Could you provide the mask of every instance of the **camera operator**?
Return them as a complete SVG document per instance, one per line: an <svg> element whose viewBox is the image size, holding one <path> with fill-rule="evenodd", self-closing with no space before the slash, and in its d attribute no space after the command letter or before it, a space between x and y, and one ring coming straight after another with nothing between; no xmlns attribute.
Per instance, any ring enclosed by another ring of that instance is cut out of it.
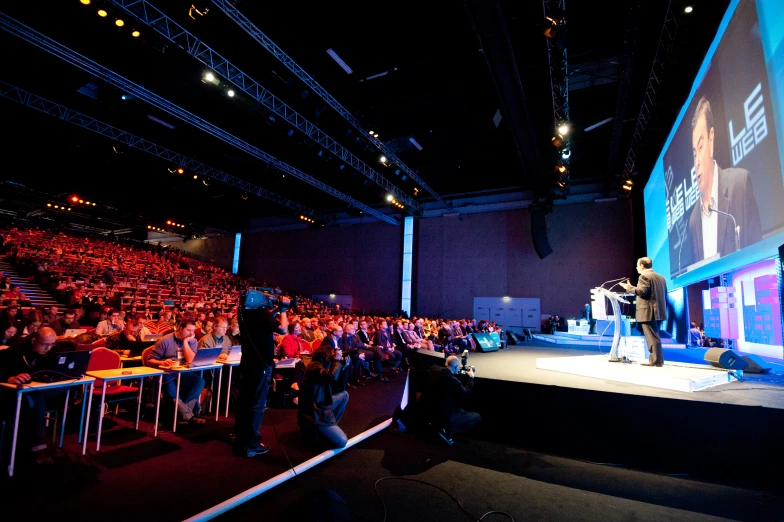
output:
<svg viewBox="0 0 784 522"><path fill-rule="evenodd" d="M481 417L478 413L465 411L462 407L471 397L474 384L474 371L472 367L463 366L462 371L467 378L465 386L457 376L461 371L461 359L454 355L446 358L446 367L441 367L437 365L432 366L429 372L429 396L426 403L428 420L439 429L439 435L451 444L452 435L470 430L481 423Z"/></svg>
<svg viewBox="0 0 784 522"><path fill-rule="evenodd" d="M347 391L340 391L334 394L332 389L337 387L341 374L345 369L348 359L343 357L342 351L327 340L313 354L312 361L306 369L301 389L298 406L298 423L300 427L303 439L308 442L316 442L322 437L329 441L334 448L344 448L347 442L347 436L338 425L345 411L349 398Z"/></svg>
<svg viewBox="0 0 784 522"><path fill-rule="evenodd" d="M280 297L280 313L277 320L272 310L263 308L247 309L243 306L239 315L239 323L243 338L243 354L239 367L239 397L235 419L235 437L233 443L234 455L250 457L267 454L270 448L262 443L260 432L266 406L269 387L274 366L275 346L272 333L284 334L287 330L288 322L286 310L291 302L287 297Z"/></svg>

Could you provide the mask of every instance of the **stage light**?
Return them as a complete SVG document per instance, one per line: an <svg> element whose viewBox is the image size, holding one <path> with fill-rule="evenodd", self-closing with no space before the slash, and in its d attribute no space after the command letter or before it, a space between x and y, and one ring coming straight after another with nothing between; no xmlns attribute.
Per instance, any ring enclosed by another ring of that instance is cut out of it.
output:
<svg viewBox="0 0 784 522"><path fill-rule="evenodd" d="M194 174L193 178L194 180L198 179L198 176Z"/></svg>
<svg viewBox="0 0 784 522"><path fill-rule="evenodd" d="M571 154L571 152L569 148L564 148L560 151L561 153L561 157L565 160L570 158Z"/></svg>
<svg viewBox="0 0 784 522"><path fill-rule="evenodd" d="M230 97L234 97L235 93L233 90L229 89L227 92L227 95Z"/></svg>
<svg viewBox="0 0 784 522"><path fill-rule="evenodd" d="M93 201L92 206L96 206L96 202L95 204Z"/></svg>
<svg viewBox="0 0 784 522"><path fill-rule="evenodd" d="M47 203L47 207L52 207L52 204L51 203Z"/></svg>
<svg viewBox="0 0 784 522"><path fill-rule="evenodd" d="M392 194L388 194L386 197L387 201L391 201L390 202L394 200L394 198Z"/></svg>
<svg viewBox="0 0 784 522"><path fill-rule="evenodd" d="M79 200L78 202L81 203L79 204L84 203L84 200L80 199Z"/></svg>
<svg viewBox="0 0 784 522"><path fill-rule="evenodd" d="M168 225L172 224L172 222L167 220L167 225Z"/></svg>
<svg viewBox="0 0 784 522"><path fill-rule="evenodd" d="M693 11L693 7L691 6L686 6L684 10L685 13L688 14L692 13Z"/></svg>
<svg viewBox="0 0 784 522"><path fill-rule="evenodd" d="M97 11L97 14L102 18L107 16L108 15L107 11L101 9Z"/></svg>
<svg viewBox="0 0 784 522"><path fill-rule="evenodd" d="M54 205L55 210L56 209L59 209L59 206L58 205Z"/></svg>
<svg viewBox="0 0 784 522"><path fill-rule="evenodd" d="M121 19L116 19L115 21L115 25L119 27L123 27L125 24L123 20Z"/></svg>
<svg viewBox="0 0 784 522"><path fill-rule="evenodd" d="M149 225L147 225L147 229L151 229L152 227Z"/></svg>
<svg viewBox="0 0 784 522"><path fill-rule="evenodd" d="M374 131L370 130L369 133L369 135L373 136L374 135Z"/></svg>
<svg viewBox="0 0 784 522"><path fill-rule="evenodd" d="M91 0L80 0L80 2L84 5L89 5L91 2Z"/></svg>
<svg viewBox="0 0 784 522"><path fill-rule="evenodd" d="M509 301L510 299L510 297L508 296L504 296L503 299L505 301Z"/></svg>
<svg viewBox="0 0 784 522"><path fill-rule="evenodd" d="M92 204L88 201L85 201L86 206L87 205L91 205Z"/></svg>
<svg viewBox="0 0 784 522"><path fill-rule="evenodd" d="M178 173L176 174L184 174L184 169L180 167L181 168L178 168L176 172Z"/></svg>
<svg viewBox="0 0 784 522"><path fill-rule="evenodd" d="M379 136L378 132L377 134L376 132L373 136L374 138L378 138Z"/></svg>
<svg viewBox="0 0 784 522"><path fill-rule="evenodd" d="M74 196L73 198L72 196L72 201L75 202L79 201L78 200L78 197Z"/></svg>
<svg viewBox="0 0 784 522"><path fill-rule="evenodd" d="M134 37L138 37L140 36L140 32L137 30L133 30L131 34L133 38Z"/></svg>
<svg viewBox="0 0 784 522"><path fill-rule="evenodd" d="M71 207L69 207L68 206L67 211L71 211Z"/></svg>
<svg viewBox="0 0 784 522"><path fill-rule="evenodd" d="M212 72L208 72L204 75L204 79L209 82L213 82L215 81L215 77Z"/></svg>
<svg viewBox="0 0 784 522"><path fill-rule="evenodd" d="M121 99L123 100L127 100L127 96L125 95L121 95Z"/></svg>
<svg viewBox="0 0 784 522"><path fill-rule="evenodd" d="M556 171L560 173L560 174L564 174L565 173L567 169L565 165L560 165L556 167Z"/></svg>
<svg viewBox="0 0 784 522"><path fill-rule="evenodd" d="M562 144L563 137L560 135L558 135L551 138L552 145L553 144L556 148L560 148Z"/></svg>
<svg viewBox="0 0 784 522"><path fill-rule="evenodd" d="M567 124L563 124L558 127L558 133L562 135L563 136L567 135L569 131L569 127Z"/></svg>
<svg viewBox="0 0 784 522"><path fill-rule="evenodd" d="M623 187L623 189L627 191L631 191L633 186L624 184Z"/></svg>

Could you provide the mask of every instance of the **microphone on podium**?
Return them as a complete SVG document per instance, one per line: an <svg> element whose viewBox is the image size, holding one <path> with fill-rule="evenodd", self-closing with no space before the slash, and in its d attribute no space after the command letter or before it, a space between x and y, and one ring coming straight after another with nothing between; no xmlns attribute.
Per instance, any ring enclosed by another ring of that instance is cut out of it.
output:
<svg viewBox="0 0 784 522"><path fill-rule="evenodd" d="M738 225L737 227L736 221L733 215L725 212L720 211L716 209L709 205L708 209L710 212L714 212L718 214L732 219L735 239L736 251L740 250L739 241L739 235L740 231Z"/></svg>

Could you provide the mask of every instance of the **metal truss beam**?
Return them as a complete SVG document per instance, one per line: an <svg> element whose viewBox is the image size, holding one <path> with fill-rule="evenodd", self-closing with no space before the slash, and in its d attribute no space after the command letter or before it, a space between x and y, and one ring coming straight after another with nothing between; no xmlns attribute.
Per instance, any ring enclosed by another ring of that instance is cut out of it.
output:
<svg viewBox="0 0 784 522"><path fill-rule="evenodd" d="M569 91L569 76L565 38L558 42L556 37L546 35L545 38L547 51L553 115L553 133L561 125L570 122ZM543 10L545 19L550 21L556 30L565 30L566 21L565 16L565 0L543 0ZM561 156L558 164L567 168L559 174L558 186L564 197L570 192L570 156ZM570 132L561 137L562 145L571 152Z"/></svg>
<svg viewBox="0 0 784 522"><path fill-rule="evenodd" d="M394 218L364 204L248 143L142 87L135 83L66 47L59 43L10 17L4 13L0 13L0 28L13 35L27 42L133 96L245 152L250 155L271 165L282 172L289 174L335 197L364 212L390 224L399 225L399 221Z"/></svg>
<svg viewBox="0 0 784 522"><path fill-rule="evenodd" d="M641 145L653 114L658 92L661 86L666 62L676 39L680 16L672 8L672 0L668 2L664 21L648 81L641 105L634 132L624 165L623 176L626 180L631 179L636 164L637 154ZM682 9L677 12L682 14Z"/></svg>
<svg viewBox="0 0 784 522"><path fill-rule="evenodd" d="M313 123L306 119L283 101L180 25L146 0L112 0L112 3L151 28L195 58L228 81L292 125L299 131L388 192L392 193L397 200L407 205L406 210L413 215L421 214L421 209L419 203L321 130Z"/></svg>
<svg viewBox="0 0 784 522"><path fill-rule="evenodd" d="M421 188L447 207L451 207L450 203L446 201L437 193L409 167L402 162L398 157L379 140L371 136L358 120L301 67L245 16L237 8L231 0L212 0L213 4L224 13L301 80L358 131L366 139L378 148L386 157L399 166L401 170L418 183Z"/></svg>
<svg viewBox="0 0 784 522"><path fill-rule="evenodd" d="M322 222L330 222L329 217L315 210L207 165L189 157L166 148L51 101L0 80L0 96L109 138L130 147L163 159L172 164L185 167L190 171L230 185L246 192L266 199Z"/></svg>

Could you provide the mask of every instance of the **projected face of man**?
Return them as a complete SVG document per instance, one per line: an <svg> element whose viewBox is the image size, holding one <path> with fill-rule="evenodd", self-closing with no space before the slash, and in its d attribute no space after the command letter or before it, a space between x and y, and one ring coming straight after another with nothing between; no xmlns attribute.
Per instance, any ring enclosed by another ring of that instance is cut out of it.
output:
<svg viewBox="0 0 784 522"><path fill-rule="evenodd" d="M713 186L714 164L713 158L714 144L714 128L707 129L707 122L704 108L698 117L697 124L693 127L692 137L693 155L694 167L703 206L706 210L710 203L710 199Z"/></svg>

